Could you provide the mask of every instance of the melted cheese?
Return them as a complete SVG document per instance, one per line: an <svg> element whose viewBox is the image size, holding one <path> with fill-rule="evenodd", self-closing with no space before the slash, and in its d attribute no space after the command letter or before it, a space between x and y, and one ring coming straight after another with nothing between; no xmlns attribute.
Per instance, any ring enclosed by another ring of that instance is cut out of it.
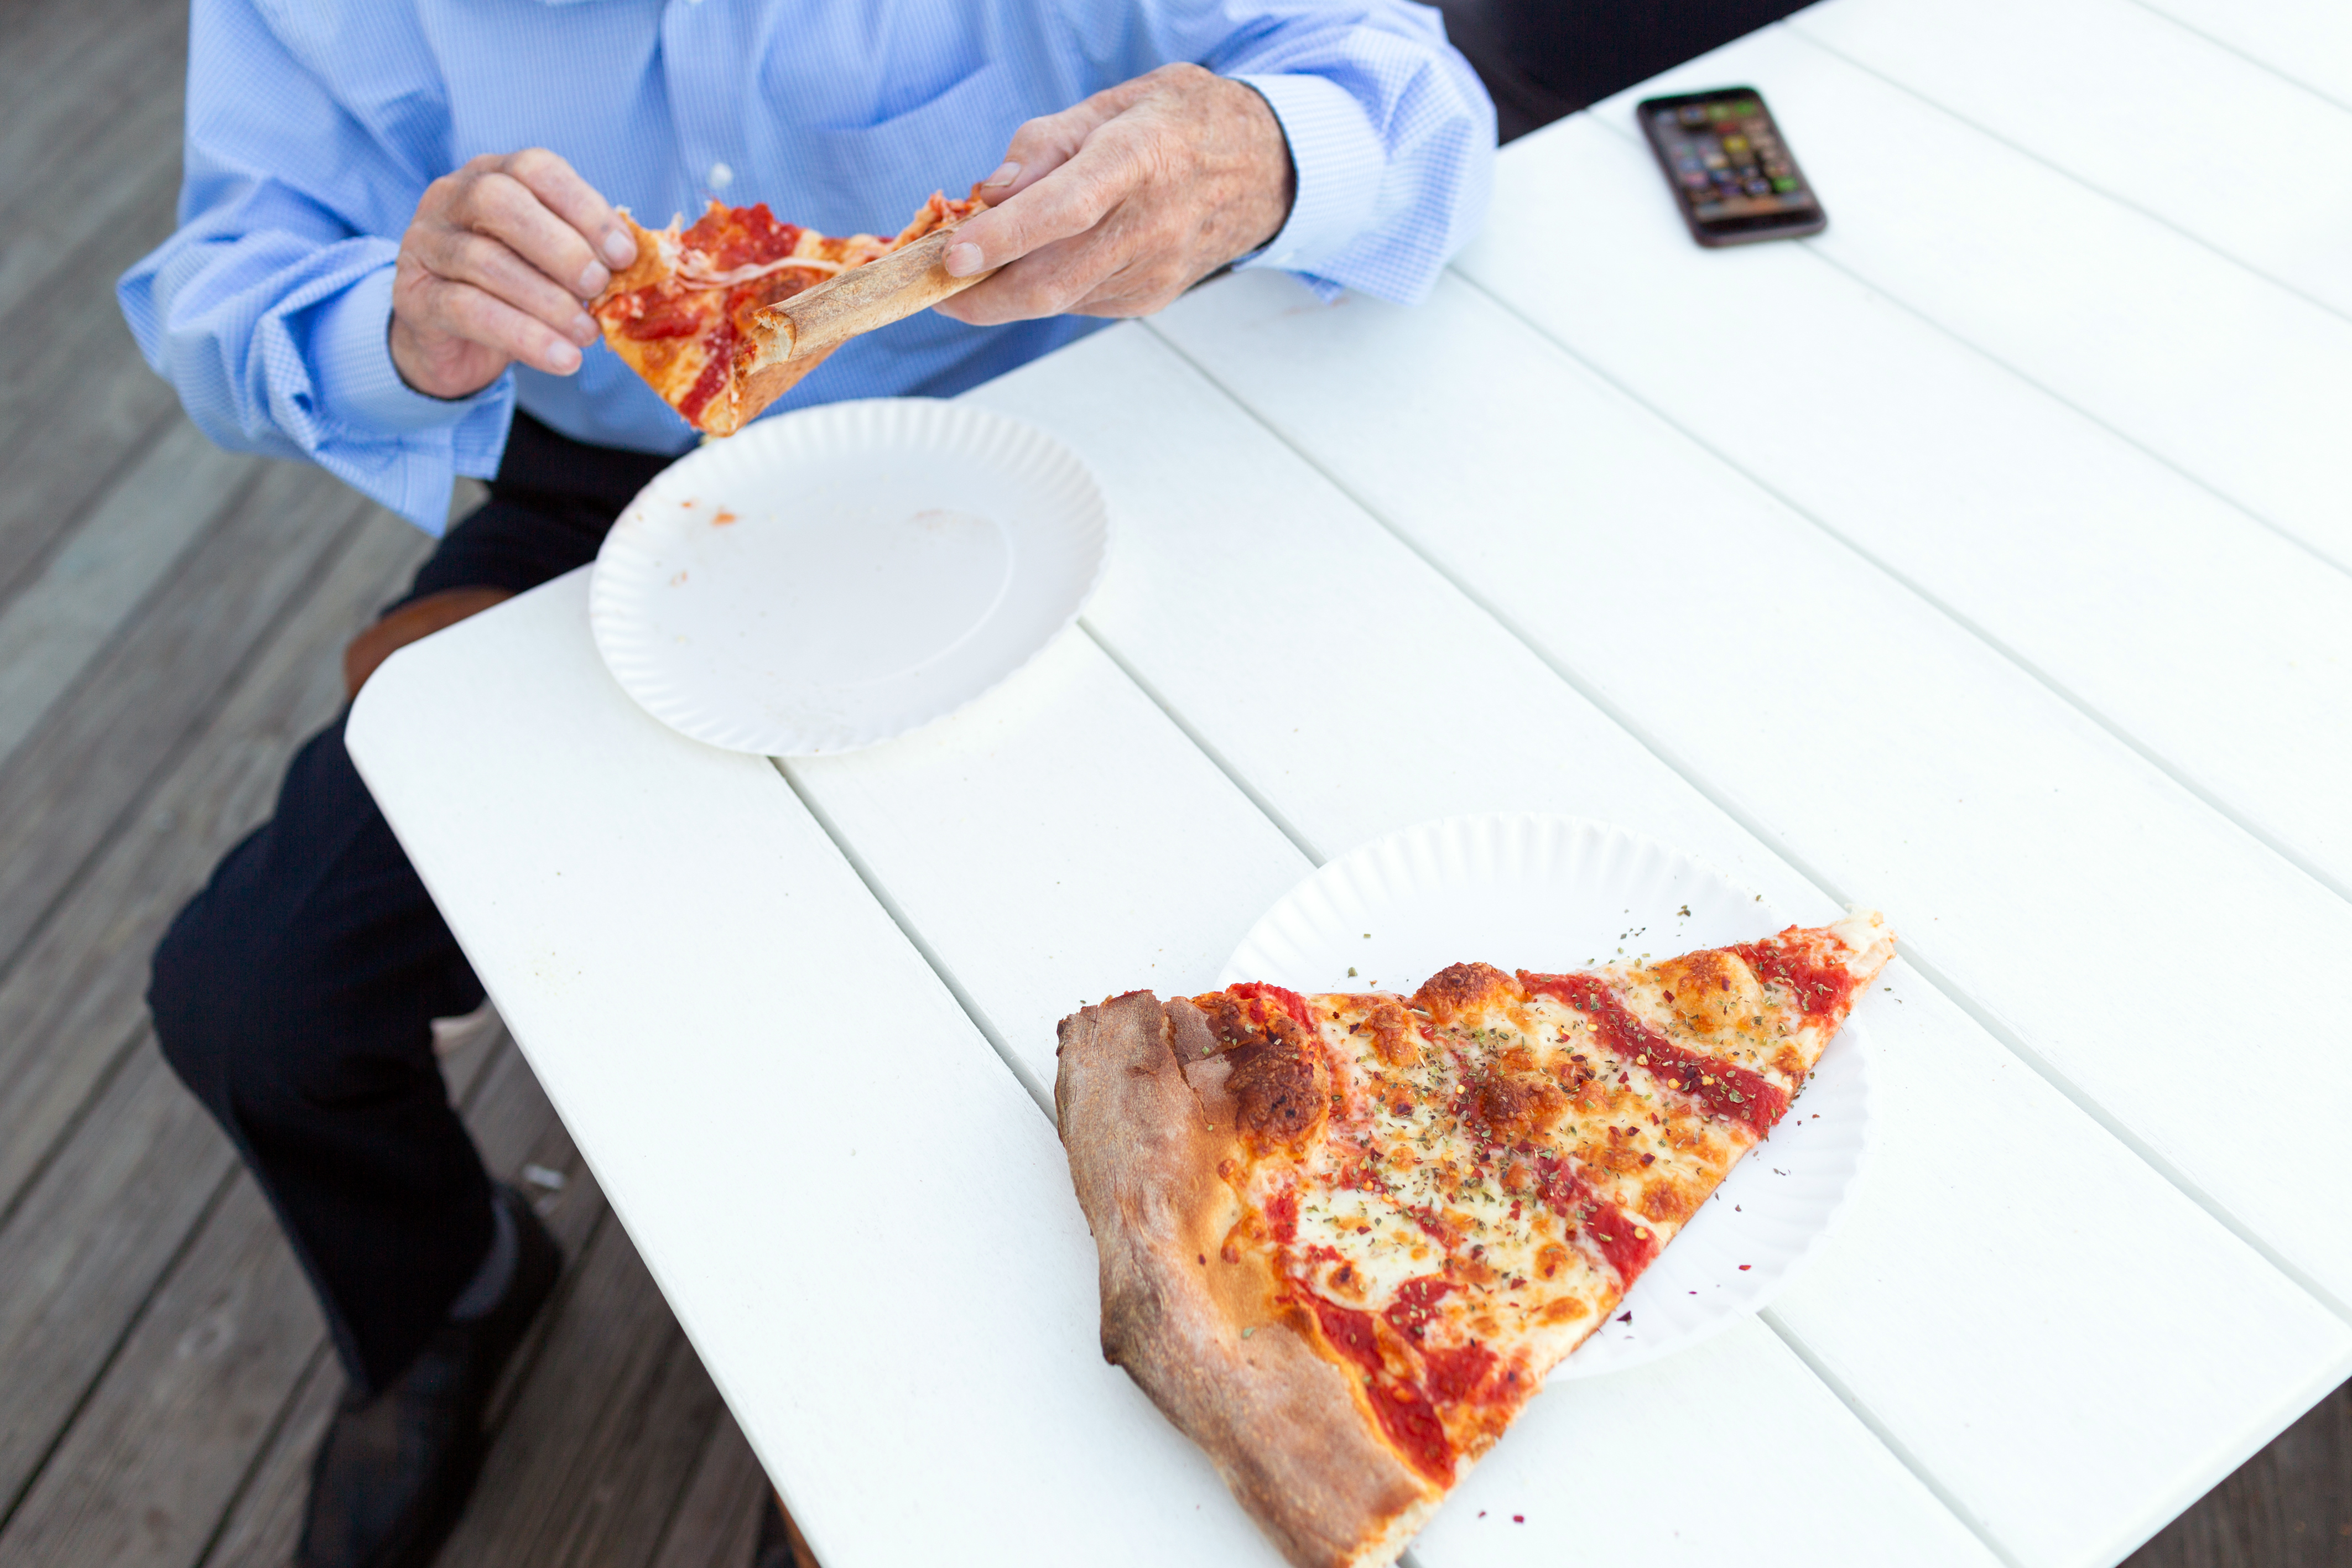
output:
<svg viewBox="0 0 2352 1568"><path fill-rule="evenodd" d="M721 272L709 269L707 258L699 251L688 251L676 274L682 284L699 288L724 288L786 269L837 274L850 264L811 256L789 256L763 263L747 264Z"/></svg>
<svg viewBox="0 0 2352 1568"><path fill-rule="evenodd" d="M1276 1249L1278 1268L1327 1301L1373 1317L1384 1365L1394 1371L1476 1344L1517 1375L1507 1386L1490 1379L1476 1398L1437 1405L1450 1438L1467 1458L1485 1451L1545 1373L1611 1314L1642 1266L1674 1236L1759 1137L1753 1124L1796 1094L1843 1017L1808 1019L1791 998L1727 950L1592 972L1612 1003L1570 987L1596 1011L1485 970L1488 988L1442 1009L1443 1024L1391 996L1322 996L1307 1002L1329 1070L1330 1113L1304 1148L1272 1150L1236 1176L1241 1197L1261 1218L1296 1210L1286 1242L1270 1221L1253 1228ZM1866 979L1892 955L1883 921L1857 915L1840 926L1780 936Z"/></svg>

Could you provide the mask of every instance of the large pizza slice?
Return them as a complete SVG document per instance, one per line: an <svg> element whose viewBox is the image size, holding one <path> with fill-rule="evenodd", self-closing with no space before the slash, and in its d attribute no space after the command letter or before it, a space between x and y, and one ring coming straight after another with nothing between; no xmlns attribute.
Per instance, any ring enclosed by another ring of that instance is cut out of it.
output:
<svg viewBox="0 0 2352 1568"><path fill-rule="evenodd" d="M714 202L692 225L649 232L621 211L637 244L637 257L590 306L607 344L691 424L709 434L726 435L739 430L821 362L831 348L779 360L767 352L756 312L962 221L984 206L977 199L950 200L936 193L893 239L861 234L840 238L777 220L764 204L730 208Z"/></svg>
<svg viewBox="0 0 2352 1568"><path fill-rule="evenodd" d="M1863 988L1892 956L1895 940L1879 915L1859 912L1837 924L1672 958L1556 975L1458 963L1414 993L1313 996L1255 984L1165 1003L1140 990L1086 1009L1062 1022L1055 1104L1076 1190L1099 1249L1103 1348L1213 1459L1243 1505L1298 1568L1376 1568L1391 1561L1568 1354L1593 1332L1738 1161L1783 1117Z"/></svg>

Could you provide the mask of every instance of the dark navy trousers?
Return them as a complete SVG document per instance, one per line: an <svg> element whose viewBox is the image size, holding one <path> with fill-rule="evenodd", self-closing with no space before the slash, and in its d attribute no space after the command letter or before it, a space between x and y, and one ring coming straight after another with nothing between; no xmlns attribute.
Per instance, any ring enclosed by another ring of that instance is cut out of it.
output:
<svg viewBox="0 0 2352 1568"><path fill-rule="evenodd" d="M383 1388L424 1346L487 1252L493 1232L489 1176L449 1101L432 1046L430 1021L477 1008L485 992L348 758L341 715L293 758L269 821L232 849L168 929L154 956L148 999L161 1047L171 1066L220 1123L267 1195L320 1298L347 1373L363 1393ZM525 591L592 560L618 510L671 459L575 444L519 413L489 499L450 530L400 602L461 587Z"/></svg>

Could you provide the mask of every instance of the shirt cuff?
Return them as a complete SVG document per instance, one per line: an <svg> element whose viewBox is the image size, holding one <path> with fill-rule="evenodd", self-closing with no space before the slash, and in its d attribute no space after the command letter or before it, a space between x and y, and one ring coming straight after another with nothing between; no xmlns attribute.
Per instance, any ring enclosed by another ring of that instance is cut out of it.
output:
<svg viewBox="0 0 2352 1568"><path fill-rule="evenodd" d="M1317 262L1339 253L1374 220L1387 162L1386 151L1361 103L1328 78L1306 74L1240 75L1233 78L1256 89L1273 110L1287 141L1297 188L1288 217L1272 242L1237 266L1312 272Z"/></svg>
<svg viewBox="0 0 2352 1568"><path fill-rule="evenodd" d="M320 316L314 331L310 357L320 412L330 423L348 431L392 434L450 428L504 394L507 373L465 398L445 400L418 392L404 382L392 360L388 338L395 267L388 264L352 285Z"/></svg>

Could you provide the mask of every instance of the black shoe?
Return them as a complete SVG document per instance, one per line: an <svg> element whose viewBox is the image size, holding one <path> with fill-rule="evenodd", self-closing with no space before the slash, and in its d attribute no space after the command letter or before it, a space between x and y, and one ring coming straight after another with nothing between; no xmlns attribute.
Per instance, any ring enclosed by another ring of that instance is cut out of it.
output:
<svg viewBox="0 0 2352 1568"><path fill-rule="evenodd" d="M767 1495L751 1568L802 1568L793 1548L791 1530L777 1496L772 1490Z"/></svg>
<svg viewBox="0 0 2352 1568"><path fill-rule="evenodd" d="M514 1276L504 1297L488 1313L472 1322L446 1323L400 1378L370 1401L357 1402L349 1394L335 1414L316 1457L301 1541L296 1555L297 1568L424 1568L446 1538L476 1481L484 1456L482 1417L501 1370L556 1283L563 1263L560 1248L521 1194L501 1184L495 1192L516 1226L518 1252Z"/></svg>

